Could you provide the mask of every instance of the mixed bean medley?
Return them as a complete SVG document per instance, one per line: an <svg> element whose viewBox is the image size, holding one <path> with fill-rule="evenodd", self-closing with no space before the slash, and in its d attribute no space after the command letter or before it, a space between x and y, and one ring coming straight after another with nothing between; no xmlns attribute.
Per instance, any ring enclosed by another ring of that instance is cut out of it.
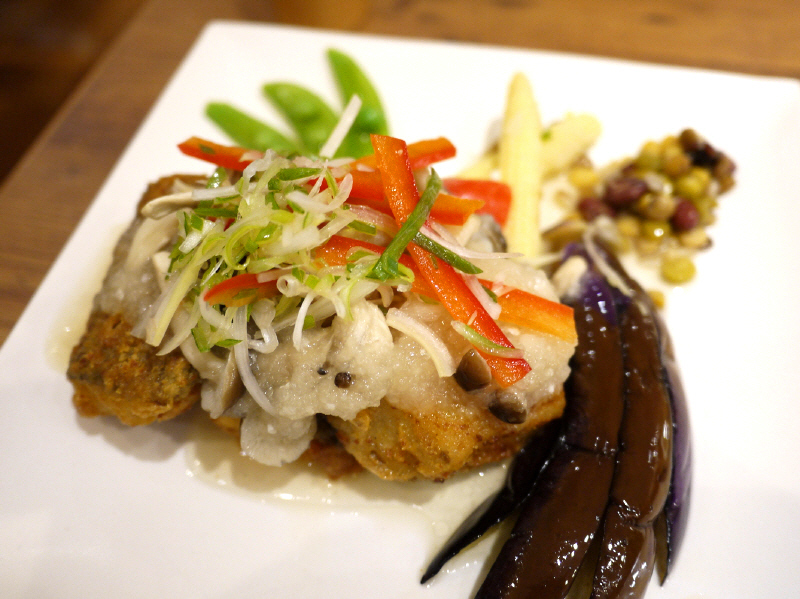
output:
<svg viewBox="0 0 800 599"><path fill-rule="evenodd" d="M712 243L706 228L714 222L719 197L733 186L735 165L729 157L712 146L692 129L686 129L676 136L669 136L660 141L647 141L635 157L621 162L608 169L598 169L587 160L580 161L568 170L568 180L577 188L580 198L574 211L567 219L543 234L552 249L559 249L582 232L586 224L602 216L611 219L616 229L616 249L620 252L633 250L643 258L657 258L662 278L668 283L677 284L688 282L695 274L693 255L695 251L709 247Z"/></svg>

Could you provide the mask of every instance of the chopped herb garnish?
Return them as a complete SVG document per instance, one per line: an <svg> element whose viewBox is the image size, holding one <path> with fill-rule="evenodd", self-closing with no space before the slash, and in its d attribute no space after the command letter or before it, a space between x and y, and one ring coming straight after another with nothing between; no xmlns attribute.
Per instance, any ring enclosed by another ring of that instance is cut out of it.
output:
<svg viewBox="0 0 800 599"><path fill-rule="evenodd" d="M375 235L377 233L377 229L375 225L370 224L359 221L352 221L349 225L349 227L356 231L367 234L371 235Z"/></svg>
<svg viewBox="0 0 800 599"><path fill-rule="evenodd" d="M294 181L320 175L321 173L321 169L308 167L296 167L292 168L287 168L281 169L274 177L281 181Z"/></svg>
<svg viewBox="0 0 800 599"><path fill-rule="evenodd" d="M398 260L408 245L414 238L427 219L433 205L442 187L442 180L433 169L425 189L418 202L411 213L373 268L369 276L380 281L403 278Z"/></svg>
<svg viewBox="0 0 800 599"><path fill-rule="evenodd" d="M464 258L419 232L414 237L413 242L462 272L469 274L480 274L482 270Z"/></svg>

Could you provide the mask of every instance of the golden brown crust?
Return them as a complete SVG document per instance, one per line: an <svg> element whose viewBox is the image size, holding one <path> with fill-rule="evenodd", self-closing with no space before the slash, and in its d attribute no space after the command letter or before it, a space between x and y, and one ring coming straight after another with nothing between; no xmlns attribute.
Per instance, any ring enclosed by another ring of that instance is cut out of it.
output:
<svg viewBox="0 0 800 599"><path fill-rule="evenodd" d="M74 388L73 402L79 414L86 417L113 415L127 425L142 425L170 419L191 408L200 398L200 376L178 350L164 356L157 356L158 350L131 334L132 325L122 313L107 313L95 305L87 323L87 329L71 355L67 375ZM139 208L146 202L171 192L177 179L191 185L201 181L202 177L194 175L176 175L162 178L148 186L139 203ZM129 249L130 236L126 235L114 248L113 263L118 264L125 260Z"/></svg>
<svg viewBox="0 0 800 599"><path fill-rule="evenodd" d="M91 314L86 331L78 345L73 349L67 374L74 387L73 403L81 416L115 415L122 422L129 425L141 425L172 418L192 407L200 397L200 376L178 351L159 357L156 349L130 333L132 327L119 315L96 311Z"/></svg>
<svg viewBox="0 0 800 599"><path fill-rule="evenodd" d="M564 406L564 393L558 393L536 405L525 422L518 425L504 423L492 415L487 409L461 405L452 405L447 409L421 414L401 410L384 401L378 407L362 410L351 422L329 417L343 446L364 467L382 478L390 480L411 480L417 478L443 480L460 471L504 459L517 453L536 429L546 422L561 416Z"/></svg>

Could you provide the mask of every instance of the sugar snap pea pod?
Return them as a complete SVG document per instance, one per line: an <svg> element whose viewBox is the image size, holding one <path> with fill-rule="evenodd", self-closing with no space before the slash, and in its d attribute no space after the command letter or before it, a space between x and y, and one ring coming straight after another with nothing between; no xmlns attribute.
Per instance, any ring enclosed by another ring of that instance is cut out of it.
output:
<svg viewBox="0 0 800 599"><path fill-rule="evenodd" d="M386 115L379 96L374 86L366 74L356 62L348 55L335 49L328 49L327 56L344 105L348 103L353 95L357 95L362 101L362 105L350 131L343 142L341 154L357 158L369 154L373 151L369 137L371 133L385 135L389 134Z"/></svg>
<svg viewBox="0 0 800 599"><path fill-rule="evenodd" d="M621 310L620 319L625 369L625 410L620 433L620 446L617 453L614 476L593 583L592 599L642 596L653 571L655 552L653 525L664 506L669 489L672 466L672 417L669 396L663 375L658 330L652 315L635 290L633 295Z"/></svg>
<svg viewBox="0 0 800 599"><path fill-rule="evenodd" d="M658 330L661 360L672 412L672 470L669 494L662 514L659 519L663 521L663 526L657 528L661 537L656 545L659 549L658 563L660 580L663 583L676 559L685 533L690 504L692 471L691 429L687 403L669 333L667 328L649 297L634 279L630 277L613 254L603 247L599 247L604 259L623 281L635 294L639 301L653 317Z"/></svg>
<svg viewBox="0 0 800 599"><path fill-rule="evenodd" d="M537 597L543 599L565 597L598 529L608 502L622 413L623 391L622 351L612 290L596 271L590 270L582 276L578 296L566 300L574 308L579 341L572 363L572 372L565 388L568 408L563 417L563 433L552 455L520 510L520 516L476 596L481 599ZM599 406L585 405L597 401Z"/></svg>
<svg viewBox="0 0 800 599"><path fill-rule="evenodd" d="M263 152L270 148L282 154L290 154L298 152L300 148L297 143L290 140L278 131L270 126L241 111L232 105L218 102L213 102L206 105L206 115L238 146Z"/></svg>
<svg viewBox="0 0 800 599"><path fill-rule="evenodd" d="M430 563L420 581L422 585L439 572L444 564L466 547L479 538L491 528L511 515L528 496L538 475L553 449L553 444L557 439L560 427L560 421L550 421L531 439L515 457L510 467L503 487L495 494L491 496L475 509L456 530Z"/></svg>
<svg viewBox="0 0 800 599"><path fill-rule="evenodd" d="M264 85L263 90L265 95L290 124L302 142L305 151L314 154L318 153L331 134L338 121L338 117L330 106L316 94L296 84L276 82Z"/></svg>

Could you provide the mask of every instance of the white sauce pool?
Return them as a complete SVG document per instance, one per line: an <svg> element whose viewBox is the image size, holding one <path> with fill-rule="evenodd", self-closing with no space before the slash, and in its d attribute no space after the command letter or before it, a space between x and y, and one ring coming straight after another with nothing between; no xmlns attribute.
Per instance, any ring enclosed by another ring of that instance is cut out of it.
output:
<svg viewBox="0 0 800 599"><path fill-rule="evenodd" d="M207 483L264 503L273 502L299 502L328 510L358 513L391 510L392 517L423 518L429 521L435 548L440 545L476 506L503 485L507 469L507 462L496 464L454 477L442 483L427 481L397 482L383 480L367 472L351 475L332 481L319 471L303 464L291 464L281 467L268 467L240 454L237 440L215 426L199 409L193 417L192 429L185 450L187 474Z"/></svg>

